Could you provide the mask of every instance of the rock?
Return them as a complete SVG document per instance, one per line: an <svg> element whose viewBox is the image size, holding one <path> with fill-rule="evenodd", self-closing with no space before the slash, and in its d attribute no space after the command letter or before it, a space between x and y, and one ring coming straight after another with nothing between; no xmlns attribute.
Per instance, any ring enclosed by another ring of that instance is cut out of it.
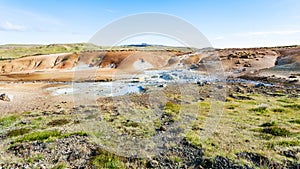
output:
<svg viewBox="0 0 300 169"><path fill-rule="evenodd" d="M196 83L200 86L203 86L209 84L207 81L199 81Z"/></svg>
<svg viewBox="0 0 300 169"><path fill-rule="evenodd" d="M219 89L223 89L223 86L222 85L218 85L217 88Z"/></svg>
<svg viewBox="0 0 300 169"><path fill-rule="evenodd" d="M0 100L5 101L9 101L7 102L11 101L11 100L7 94L4 93L0 95Z"/></svg>
<svg viewBox="0 0 300 169"><path fill-rule="evenodd" d="M163 88L167 86L167 84L161 84L157 86Z"/></svg>
<svg viewBox="0 0 300 169"><path fill-rule="evenodd" d="M256 88L260 87L264 87L266 85L262 83L257 83L255 86Z"/></svg>
<svg viewBox="0 0 300 169"><path fill-rule="evenodd" d="M148 88L144 88L143 86L138 86L139 91L141 92L145 92Z"/></svg>
<svg viewBox="0 0 300 169"><path fill-rule="evenodd" d="M295 83L299 81L300 80L297 79L293 80L289 80L288 83Z"/></svg>
<svg viewBox="0 0 300 169"><path fill-rule="evenodd" d="M166 131L168 129L164 126L161 126L160 129L162 131Z"/></svg>
<svg viewBox="0 0 300 169"><path fill-rule="evenodd" d="M287 157L288 157L292 158L297 159L297 154L298 152L297 151L287 150L288 151L283 151L282 154L283 155Z"/></svg>
<svg viewBox="0 0 300 169"><path fill-rule="evenodd" d="M174 80L175 78L175 77L167 73L164 73L159 77L165 80Z"/></svg>
<svg viewBox="0 0 300 169"><path fill-rule="evenodd" d="M289 78L298 78L294 75L290 75Z"/></svg>
<svg viewBox="0 0 300 169"><path fill-rule="evenodd" d="M149 163L149 167L155 168L158 167L159 163L159 162L155 160L151 160Z"/></svg>
<svg viewBox="0 0 300 169"><path fill-rule="evenodd" d="M268 159L268 158L257 153L246 152L243 152L236 154L238 158L242 158L248 160L246 161L250 161L256 165L257 167L266 166L269 168L277 168L277 167L279 168L277 163L274 162Z"/></svg>
<svg viewBox="0 0 300 169"><path fill-rule="evenodd" d="M241 64L240 60L237 60L235 63L236 65Z"/></svg>
<svg viewBox="0 0 300 169"><path fill-rule="evenodd" d="M245 62L244 67L250 67L253 66L249 63L246 63Z"/></svg>

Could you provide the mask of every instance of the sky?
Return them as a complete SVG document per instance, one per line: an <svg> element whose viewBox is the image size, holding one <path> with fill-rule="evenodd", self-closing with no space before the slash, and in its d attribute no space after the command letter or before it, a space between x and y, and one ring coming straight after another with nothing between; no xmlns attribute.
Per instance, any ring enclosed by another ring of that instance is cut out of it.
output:
<svg viewBox="0 0 300 169"><path fill-rule="evenodd" d="M0 0L0 44L42 44L65 43L88 42L93 35L102 28L111 23L119 19L130 15L148 12L152 12L168 14L178 17L193 25L207 37L212 46L217 48L240 47L281 46L286 45L300 45L300 0L153 0L149 1L137 0L132 0L128 1L122 0L59 0ZM155 36L146 36L129 40L126 43L147 43L167 45L181 45L177 41Z"/></svg>

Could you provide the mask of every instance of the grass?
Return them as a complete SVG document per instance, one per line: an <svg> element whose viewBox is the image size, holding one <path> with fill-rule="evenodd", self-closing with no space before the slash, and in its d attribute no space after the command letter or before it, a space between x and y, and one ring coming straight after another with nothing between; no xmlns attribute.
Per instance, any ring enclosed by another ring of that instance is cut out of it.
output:
<svg viewBox="0 0 300 169"><path fill-rule="evenodd" d="M291 136L293 133L286 129L281 127L273 126L274 127L269 127L261 129L261 132L273 135L274 136L286 136L284 137L288 136Z"/></svg>
<svg viewBox="0 0 300 169"><path fill-rule="evenodd" d="M164 109L166 112L172 112L176 114L180 114L179 113L181 106L178 104L176 104L171 102L167 102Z"/></svg>
<svg viewBox="0 0 300 169"><path fill-rule="evenodd" d="M6 117L2 117L4 118L0 119L0 126L3 127L9 127L10 126L17 121L18 117L16 116L8 116Z"/></svg>
<svg viewBox="0 0 300 169"><path fill-rule="evenodd" d="M25 56L33 55L46 54L66 53L72 52L70 53L77 52L78 52L84 49L85 44L81 43L77 43L79 44L67 44L47 45L22 45L24 46L18 45L10 45L0 46L0 56L2 56L2 59L9 58L17 58Z"/></svg>
<svg viewBox="0 0 300 169"><path fill-rule="evenodd" d="M169 116L170 116L171 120L173 121L177 121L179 116L180 108L181 110L181 105L171 102L167 102L165 105L164 110L165 114Z"/></svg>
<svg viewBox="0 0 300 169"><path fill-rule="evenodd" d="M23 135L28 133L32 130L28 128L18 128L20 129L15 129L8 131L7 136L9 137L13 137Z"/></svg>
<svg viewBox="0 0 300 169"><path fill-rule="evenodd" d="M173 162L177 163L181 163L182 161L182 159L180 157L176 156L173 155L172 157L171 155L169 159Z"/></svg>
<svg viewBox="0 0 300 169"><path fill-rule="evenodd" d="M0 45L0 56L3 56L0 60L4 60L10 58L10 59L19 58L24 56L28 56L44 54L68 53L69 53L92 50L112 51L127 50L161 50L166 51L164 50L174 51L189 52L196 49L181 47L171 47L149 46L142 48L131 46L117 46L113 47L107 46L97 46L92 44L86 43L75 43L73 44L62 44L40 45L20 45L16 44Z"/></svg>
<svg viewBox="0 0 300 169"><path fill-rule="evenodd" d="M99 155L94 158L93 163L96 168L107 169L125 169L125 165L124 164L119 158L112 154L107 152L103 152L103 153Z"/></svg>
<svg viewBox="0 0 300 169"><path fill-rule="evenodd" d="M15 141L17 142L34 141L43 141L48 139L52 137L56 137L61 136L61 132L60 132L56 130L51 130L49 131L40 131L27 134L20 138Z"/></svg>
<svg viewBox="0 0 300 169"><path fill-rule="evenodd" d="M283 147L287 147L300 146L300 141L298 140L285 140L281 141L272 141L268 143L268 148L271 148L272 149L277 146Z"/></svg>
<svg viewBox="0 0 300 169"><path fill-rule="evenodd" d="M226 100L225 107L220 121L214 121L215 124L208 124L212 129L212 133L206 138L201 138L202 134L209 132L205 127L207 117L214 116L208 114L210 105L209 103L209 99L202 102L200 102L201 111L199 112L197 120L192 125L194 125L193 129L185 136L188 142L199 148L203 148L206 157L212 157L219 155L236 160L235 153L252 151L265 156L279 163L287 159L279 153L279 152L269 147L276 147L274 146L284 147L299 146L297 139L299 139L299 119L294 117L298 117L300 112L298 109L299 98L290 98L287 96L281 96L275 97L261 94L251 95L252 100L241 100L237 98L230 98Z"/></svg>
<svg viewBox="0 0 300 169"><path fill-rule="evenodd" d="M300 119L294 119L296 120L291 120L288 122L296 124L300 124Z"/></svg>
<svg viewBox="0 0 300 169"><path fill-rule="evenodd" d="M268 122L264 123L261 125L259 126L263 127L267 127L276 126L279 124L275 121L271 121L273 122Z"/></svg>
<svg viewBox="0 0 300 169"><path fill-rule="evenodd" d="M51 168L54 169L63 169L67 168L67 165L63 163L59 163L61 164L58 164Z"/></svg>
<svg viewBox="0 0 300 169"><path fill-rule="evenodd" d="M87 136L89 135L85 132L80 131L76 132L72 132L63 134L59 131L57 130L47 130L43 131L40 131L29 133L25 135L20 138L16 139L16 142L34 141L52 141L56 139L64 138L76 135L77 136Z"/></svg>
<svg viewBox="0 0 300 169"><path fill-rule="evenodd" d="M286 111L285 109L281 108L274 108L270 110L277 113L282 113Z"/></svg>
<svg viewBox="0 0 300 169"><path fill-rule="evenodd" d="M199 135L193 131L189 131L191 132L187 133L186 138L188 142L195 146L199 148L202 148L202 141Z"/></svg>
<svg viewBox="0 0 300 169"><path fill-rule="evenodd" d="M262 106L255 108L251 108L250 111L254 112L263 113L261 114L265 113L268 113L268 111L267 107Z"/></svg>
<svg viewBox="0 0 300 169"><path fill-rule="evenodd" d="M65 119L57 119L52 121L46 124L49 126L61 126L69 123L69 120Z"/></svg>
<svg viewBox="0 0 300 169"><path fill-rule="evenodd" d="M300 110L300 104L287 104L289 105L285 105L282 107L289 108L295 110Z"/></svg>

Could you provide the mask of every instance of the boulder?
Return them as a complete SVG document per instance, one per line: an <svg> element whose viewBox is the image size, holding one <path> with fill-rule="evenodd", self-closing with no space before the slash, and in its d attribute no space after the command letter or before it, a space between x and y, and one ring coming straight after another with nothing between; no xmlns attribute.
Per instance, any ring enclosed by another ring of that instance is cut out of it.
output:
<svg viewBox="0 0 300 169"><path fill-rule="evenodd" d="M3 93L4 94L0 94L0 100L5 101L9 101L7 102L11 101L11 100L7 94Z"/></svg>

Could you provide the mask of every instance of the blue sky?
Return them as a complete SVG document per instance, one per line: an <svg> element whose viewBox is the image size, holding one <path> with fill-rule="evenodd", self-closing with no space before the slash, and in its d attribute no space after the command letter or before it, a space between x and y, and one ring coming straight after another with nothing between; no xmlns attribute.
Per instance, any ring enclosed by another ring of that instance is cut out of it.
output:
<svg viewBox="0 0 300 169"><path fill-rule="evenodd" d="M69 0L38 0L0 0L0 44L17 43L38 44L86 42L101 28L119 18L134 14L149 12L159 12L180 17L196 27L207 37L214 47L222 48L227 47L243 47L266 46L289 45L300 44L300 0L189 0L159 0L153 0L149 1L135 0L127 1L121 0L91 1ZM133 40L138 43L145 41L149 43L163 44L168 45L168 41L149 37Z"/></svg>

